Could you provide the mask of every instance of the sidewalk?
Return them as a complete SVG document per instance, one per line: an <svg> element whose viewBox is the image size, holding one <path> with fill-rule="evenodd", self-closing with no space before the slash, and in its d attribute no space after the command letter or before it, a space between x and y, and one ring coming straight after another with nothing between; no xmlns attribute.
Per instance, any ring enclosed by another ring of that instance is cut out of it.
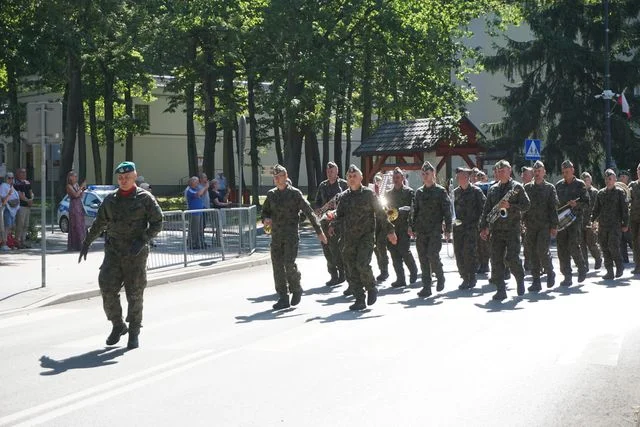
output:
<svg viewBox="0 0 640 427"><path fill-rule="evenodd" d="M99 296L98 278L99 268L103 260L103 243L100 239L93 243L86 260L78 264L78 252L71 253L66 251L66 241L67 235L58 231L52 234L47 232L46 287L42 288L42 259L40 246L29 249L0 253L0 314L7 314L14 311L56 304L86 298ZM209 261L195 262L185 267L181 265L148 271L148 287L226 272L232 270L270 263L269 249L270 237L265 235L259 230L256 243L256 251L252 254L215 262Z"/></svg>

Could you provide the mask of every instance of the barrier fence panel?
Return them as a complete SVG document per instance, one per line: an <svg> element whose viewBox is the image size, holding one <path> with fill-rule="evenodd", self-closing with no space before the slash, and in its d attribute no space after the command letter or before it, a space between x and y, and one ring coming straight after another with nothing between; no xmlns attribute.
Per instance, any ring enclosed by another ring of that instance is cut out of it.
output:
<svg viewBox="0 0 640 427"><path fill-rule="evenodd" d="M186 266L191 263L206 261L223 260L227 257L255 252L256 238L256 206L225 209L210 209L164 212L163 230L154 240L148 260L148 269L153 269L182 264Z"/></svg>

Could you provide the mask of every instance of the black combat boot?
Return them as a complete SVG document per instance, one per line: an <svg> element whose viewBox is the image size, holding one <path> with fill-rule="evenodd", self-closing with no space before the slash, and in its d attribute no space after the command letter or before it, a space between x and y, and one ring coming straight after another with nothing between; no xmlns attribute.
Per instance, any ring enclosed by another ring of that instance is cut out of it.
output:
<svg viewBox="0 0 640 427"><path fill-rule="evenodd" d="M624 272L624 265L621 263L616 263L616 270L615 277L617 278L622 276Z"/></svg>
<svg viewBox="0 0 640 427"><path fill-rule="evenodd" d="M470 273L468 279L468 285L467 289L471 289L475 287L477 282L476 279L476 274L474 273Z"/></svg>
<svg viewBox="0 0 640 427"><path fill-rule="evenodd" d="M111 346L117 344L119 341L121 336L127 334L128 329L125 323L121 320L119 321L113 321L113 327L111 332L106 341L106 344Z"/></svg>
<svg viewBox="0 0 640 427"><path fill-rule="evenodd" d="M606 267L606 274L602 276L602 279L607 280L611 280L614 278L613 267Z"/></svg>
<svg viewBox="0 0 640 427"><path fill-rule="evenodd" d="M282 295L281 295L278 301L273 305L273 309L276 310L280 310L285 309L290 307L290 303L288 294L284 294Z"/></svg>
<svg viewBox="0 0 640 427"><path fill-rule="evenodd" d="M382 270L378 276L376 277L376 281L379 282L384 282L387 278L388 280L389 275L387 270Z"/></svg>
<svg viewBox="0 0 640 427"><path fill-rule="evenodd" d="M443 274L441 274L441 275L437 277L437 283L436 290L438 291L442 291L444 288L445 282L445 278Z"/></svg>
<svg viewBox="0 0 640 427"><path fill-rule="evenodd" d="M425 298L431 296L432 294L431 287L431 283L426 283L428 284L423 284L423 288L417 293L419 297Z"/></svg>
<svg viewBox="0 0 640 427"><path fill-rule="evenodd" d="M584 281L586 278L586 270L582 270L578 272L578 276L577 281L579 283L585 282Z"/></svg>
<svg viewBox="0 0 640 427"><path fill-rule="evenodd" d="M547 288L552 288L555 284L555 278L556 276L554 272L553 271L547 273Z"/></svg>
<svg viewBox="0 0 640 427"><path fill-rule="evenodd" d="M331 275L331 279L324 284L327 286L334 286L340 283L338 281L338 277L337 273L332 273Z"/></svg>
<svg viewBox="0 0 640 427"><path fill-rule="evenodd" d="M339 284L343 283L346 279L345 275L344 270L339 270L338 274L337 283L335 284Z"/></svg>
<svg viewBox="0 0 640 427"><path fill-rule="evenodd" d="M465 278L464 277L462 282L458 287L458 289L461 290L469 289L469 283L467 279Z"/></svg>
<svg viewBox="0 0 640 427"><path fill-rule="evenodd" d="M595 262L594 269L598 270L599 269L601 268L602 264L602 258L597 258Z"/></svg>
<svg viewBox="0 0 640 427"><path fill-rule="evenodd" d="M294 306L298 305L300 303L303 290L301 287L300 289L299 289L292 291L291 301L291 305Z"/></svg>
<svg viewBox="0 0 640 427"><path fill-rule="evenodd" d="M409 283L412 284L416 282L418 278L418 274L417 270L413 270L415 271L410 271Z"/></svg>
<svg viewBox="0 0 640 427"><path fill-rule="evenodd" d="M504 284L500 284L498 285L497 286L497 291L492 297L493 300L497 301L501 301L507 298L506 289L505 285Z"/></svg>
<svg viewBox="0 0 640 427"><path fill-rule="evenodd" d="M524 295L525 291L524 277L516 279L517 283L517 295L520 296Z"/></svg>
<svg viewBox="0 0 640 427"><path fill-rule="evenodd" d="M349 308L349 310L354 311L358 311L365 310L366 308L365 299L364 295L362 295L357 298L354 304L352 304Z"/></svg>
<svg viewBox="0 0 640 427"><path fill-rule="evenodd" d="M567 275L564 279L560 284L560 286L565 287L570 287L572 284L572 279L571 275Z"/></svg>
<svg viewBox="0 0 640 427"><path fill-rule="evenodd" d="M406 285L406 283L404 279L398 279L392 283L391 286L391 287L396 288L405 287Z"/></svg>
<svg viewBox="0 0 640 427"><path fill-rule="evenodd" d="M530 292L537 292L541 291L541 282L540 278L533 278L532 283L532 285L526 289Z"/></svg>
<svg viewBox="0 0 640 427"><path fill-rule="evenodd" d="M139 347L139 340L140 326L138 325L129 325L131 326L129 332L127 348L130 349L135 349Z"/></svg>
<svg viewBox="0 0 640 427"><path fill-rule="evenodd" d="M375 286L371 288L370 288L367 293L367 305L374 305L377 300L378 291L376 287Z"/></svg>
<svg viewBox="0 0 640 427"><path fill-rule="evenodd" d="M351 286L348 285L346 289L343 291L343 295L345 296L349 296L353 295L353 290L352 292Z"/></svg>
<svg viewBox="0 0 640 427"><path fill-rule="evenodd" d="M640 267L638 266L636 266L632 272L633 275L637 275L640 274Z"/></svg>

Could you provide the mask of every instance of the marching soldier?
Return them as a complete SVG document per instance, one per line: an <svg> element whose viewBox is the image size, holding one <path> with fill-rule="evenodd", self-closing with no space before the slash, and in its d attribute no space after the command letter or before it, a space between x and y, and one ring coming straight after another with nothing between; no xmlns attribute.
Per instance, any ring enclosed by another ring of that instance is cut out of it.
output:
<svg viewBox="0 0 640 427"><path fill-rule="evenodd" d="M629 263L628 248L633 249L633 239L630 230L622 233L620 241L620 249L622 257L623 263ZM618 174L618 179L622 184L629 185L630 177L630 172L626 170L621 170ZM627 200L628 204L631 200Z"/></svg>
<svg viewBox="0 0 640 427"><path fill-rule="evenodd" d="M368 305L372 305L376 302L378 293L370 264L374 246L376 222L380 223L391 243L395 245L398 241L393 226L387 219L387 215L373 191L367 187L362 185L362 172L355 165L351 165L347 171L347 181L350 188L341 194L340 199L336 212L336 217L329 228L329 233L333 234L337 228L343 231L343 243L342 252L347 280L356 299L355 303L350 306L350 310L364 310ZM365 288L367 292L367 300L365 304Z"/></svg>
<svg viewBox="0 0 640 427"><path fill-rule="evenodd" d="M560 285L568 287L572 285L572 280L571 257L578 268L578 283L584 282L586 275L586 267L579 244L582 240L582 224L583 212L587 211L589 204L589 194L583 181L575 177L574 172L574 167L571 161L565 160L561 165L563 179L556 183L556 189L560 207L570 207L572 212L576 217L576 220L557 234L557 250L561 273L563 274L564 278Z"/></svg>
<svg viewBox="0 0 640 427"><path fill-rule="evenodd" d="M387 252L387 240L386 231L382 228L380 224L376 224L376 234L374 251L380 273L376 278L376 282L383 282L389 278L388 270L389 260ZM379 199L383 196L386 190L382 173L377 173L374 177L374 183L375 193Z"/></svg>
<svg viewBox="0 0 640 427"><path fill-rule="evenodd" d="M581 177L584 182L589 195L589 206L585 211L583 216L582 231L582 239L581 248L587 271L589 270L588 253L595 259L594 269L599 270L602 264L602 254L598 244L597 223L591 223L591 216L596 199L598 190L592 186L592 176L587 172L582 172Z"/></svg>
<svg viewBox="0 0 640 427"><path fill-rule="evenodd" d="M270 249L275 287L280 299L272 306L275 311L295 306L300 302L303 290L300 284L301 275L297 268L296 262L299 242L299 215L301 211L308 217L318 237L323 244L327 244L327 239L310 205L299 190L288 183L287 169L280 165L275 165L273 169L273 177L276 187L268 191L261 213L263 223L270 228L272 237ZM291 302L289 298L289 291L291 295Z"/></svg>
<svg viewBox="0 0 640 427"><path fill-rule="evenodd" d="M530 257L530 268L533 280L531 285L527 290L531 292L540 292L542 283L540 279L542 267L546 271L547 279L547 288L553 287L555 283L555 275L549 249L550 245L550 238L557 236L558 218L557 212L558 202L555 186L544 179L546 172L544 164L538 160L533 165L534 180L525 184L524 188L530 200L530 209L523 214L526 231L525 247Z"/></svg>
<svg viewBox="0 0 640 427"><path fill-rule="evenodd" d="M530 256L529 249L526 244L526 225L521 231L521 237L523 245L524 270L531 270L530 260ZM526 166L521 167L521 176L523 188L528 183L532 182L534 175L532 167Z"/></svg>
<svg viewBox="0 0 640 427"><path fill-rule="evenodd" d="M126 161L119 164L114 173L118 174L118 190L106 196L99 209L95 220L84 240L78 261L85 260L91 243L105 231L106 236L104 249L105 255L98 278L105 314L112 323L113 328L106 341L106 345L115 345L123 334L129 333L127 348L132 349L139 347L139 333L142 326L143 294L147 283L146 272L149 242L162 230L162 211L152 194L134 185L137 176L135 163ZM124 285L128 306L126 320L129 324L128 328L123 319L119 293Z"/></svg>
<svg viewBox="0 0 640 427"><path fill-rule="evenodd" d="M410 237L408 233L411 204L414 196L414 190L404 184L404 173L400 168L396 168L393 172L393 188L384 194L388 210L393 209L397 210L397 218L392 221L397 237L397 244L388 246L397 280L390 285L395 288L406 286L405 274L403 264L406 264L410 274L409 283L412 284L416 282L418 273L416 263L410 249Z"/></svg>
<svg viewBox="0 0 640 427"><path fill-rule="evenodd" d="M410 232L415 231L416 239L416 248L418 253L422 276L423 289L417 293L421 297L427 297L431 295L431 272L435 273L437 280L436 291L444 290L445 280L440 255L442 241L443 221L445 238L449 239L452 225L451 202L445 188L435 182L435 169L427 160L422 166L421 170L423 185L416 192L414 198Z"/></svg>
<svg viewBox="0 0 640 427"><path fill-rule="evenodd" d="M478 255L479 267L477 271L478 274L485 274L489 272L490 248L489 241L479 238L479 231L478 234ZM490 186L487 175L482 171L478 171L476 174L476 181L474 185L478 186L482 190L486 200L487 193Z"/></svg>
<svg viewBox="0 0 640 427"><path fill-rule="evenodd" d="M476 274L478 267L478 251L479 221L486 198L481 189L471 184L470 177L472 170L460 167L455 170L458 187L453 191L455 219L453 227L453 235L454 251L458 270L463 279L459 289L470 289L476 286Z"/></svg>
<svg viewBox="0 0 640 427"><path fill-rule="evenodd" d="M316 213L321 217L324 212L319 212L325 205L330 204L329 209L335 209L336 203L334 199L340 193L348 188L347 182L343 179L339 178L339 170L337 164L333 162L327 162L326 173L327 179L323 181L319 184L315 201ZM345 278L344 268L340 251L339 242L339 233L336 233L332 236L328 236L329 219L323 217L320 222L323 231L327 237L328 243L322 245L323 253L327 262L327 268L331 278L326 284L328 286L334 286L344 282Z"/></svg>
<svg viewBox="0 0 640 427"><path fill-rule="evenodd" d="M604 263L607 271L603 279L614 279L613 266L615 263L616 269L615 277L621 277L624 270L622 256L619 249L619 244L622 233L628 231L629 214L625 191L616 186L616 173L612 170L608 168L605 172L605 179L606 187L598 191L592 214L592 221L599 220L599 235L600 243L604 257Z"/></svg>
<svg viewBox="0 0 640 427"><path fill-rule="evenodd" d="M635 275L640 274L640 164L637 165L637 175L638 179L629 184L631 196L630 213L630 231L632 240L634 269L632 273Z"/></svg>
<svg viewBox="0 0 640 427"><path fill-rule="evenodd" d="M524 284L524 270L519 256L520 252L521 214L529 209L530 201L522 185L511 178L511 166L507 160L499 160L495 166L495 170L497 181L489 190L481 219L481 238L488 239L490 234L491 254L491 281L496 284L497 292L492 298L499 301L507 299L504 271L506 261L516 279L518 295L523 295L525 291Z"/></svg>

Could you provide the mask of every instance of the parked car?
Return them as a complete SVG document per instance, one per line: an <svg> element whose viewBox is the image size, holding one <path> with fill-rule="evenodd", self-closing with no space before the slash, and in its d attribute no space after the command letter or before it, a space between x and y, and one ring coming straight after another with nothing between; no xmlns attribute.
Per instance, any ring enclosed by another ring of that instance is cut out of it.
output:
<svg viewBox="0 0 640 427"><path fill-rule="evenodd" d="M106 196L116 190L118 186L112 185L89 185L84 193L82 199L85 216L85 225L88 229L92 225L96 217L98 209ZM57 221L62 232L67 233L69 229L69 196L67 194L59 204L57 211Z"/></svg>

